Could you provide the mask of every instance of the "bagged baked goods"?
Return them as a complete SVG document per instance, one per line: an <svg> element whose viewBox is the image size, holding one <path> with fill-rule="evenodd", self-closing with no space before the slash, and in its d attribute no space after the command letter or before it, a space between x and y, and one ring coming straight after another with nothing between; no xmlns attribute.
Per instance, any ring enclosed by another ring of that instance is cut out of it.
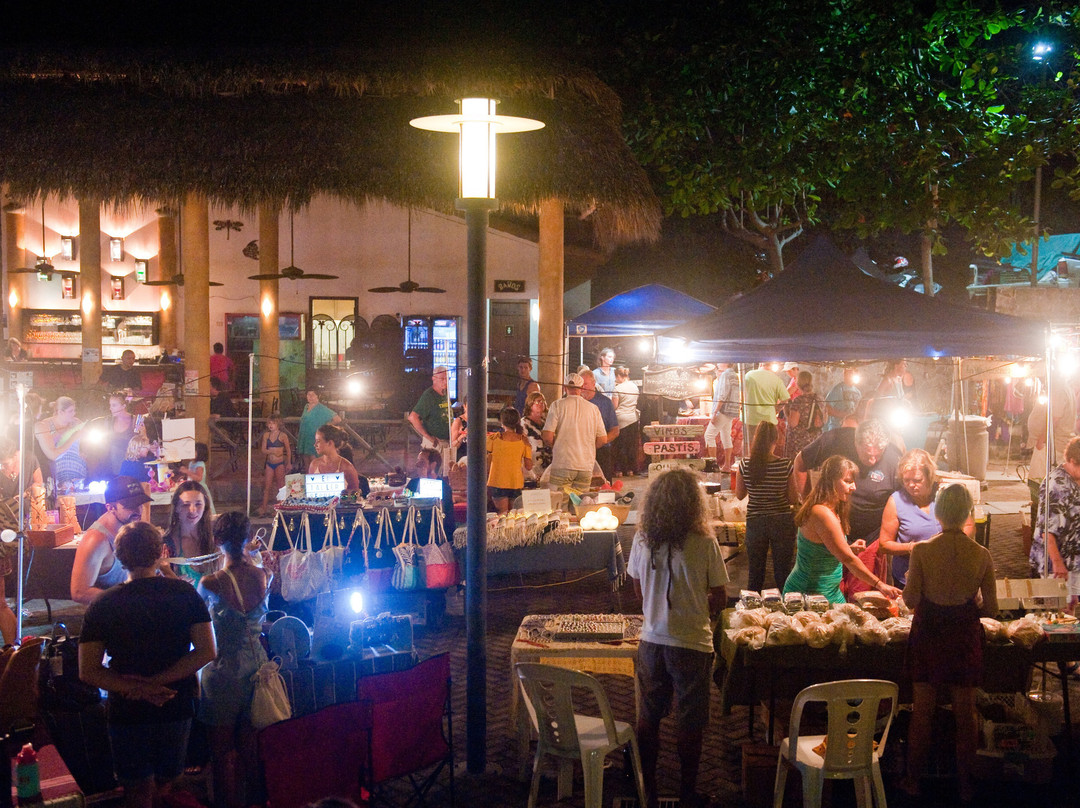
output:
<svg viewBox="0 0 1080 808"><path fill-rule="evenodd" d="M1009 636L1006 624L993 618L985 617L981 617L980 620L984 630L985 637L988 642L1009 642Z"/></svg>
<svg viewBox="0 0 1080 808"><path fill-rule="evenodd" d="M856 625L850 616L846 613L837 609L830 609L825 615L825 620L831 627L833 643L840 646L841 653L845 652L848 646L854 642ZM847 604L860 613L865 614L862 610L852 604Z"/></svg>
<svg viewBox="0 0 1080 808"><path fill-rule="evenodd" d="M802 635L793 623L790 616L780 611L767 616L767 628L766 645L798 645L803 644L804 640Z"/></svg>
<svg viewBox="0 0 1080 808"><path fill-rule="evenodd" d="M887 643L889 639L887 630L878 619L868 614L866 619L861 625L857 626L855 633L858 641L864 645L875 646L883 646Z"/></svg>
<svg viewBox="0 0 1080 808"><path fill-rule="evenodd" d="M766 638L766 629L760 626L749 626L738 629L728 629L726 633L729 639L737 645L745 645L756 650L764 646Z"/></svg>
<svg viewBox="0 0 1080 808"><path fill-rule="evenodd" d="M854 603L843 603L834 605L832 611L845 615L856 625L862 625L870 616L867 612L858 605Z"/></svg>
<svg viewBox="0 0 1080 808"><path fill-rule="evenodd" d="M1034 614L1029 614L1007 624L1007 633L1010 641L1025 648L1031 648L1044 637L1044 633Z"/></svg>
<svg viewBox="0 0 1080 808"><path fill-rule="evenodd" d="M783 595L783 603L785 611L789 614L794 614L802 611L804 607L804 599L802 593L796 592L788 592Z"/></svg>
<svg viewBox="0 0 1080 808"><path fill-rule="evenodd" d="M813 624L824 624L824 619L821 613L805 611L801 611L791 615L792 622L797 625L805 626Z"/></svg>
<svg viewBox="0 0 1080 808"><path fill-rule="evenodd" d="M819 649L824 648L832 643L834 637L833 626L822 621L809 622L801 626L801 632L807 645L813 648Z"/></svg>
<svg viewBox="0 0 1080 808"><path fill-rule="evenodd" d="M876 591L865 591L854 594L855 603L860 606L863 610L872 615L879 620L883 620L892 616L892 611L893 604L886 596Z"/></svg>
<svg viewBox="0 0 1080 808"><path fill-rule="evenodd" d="M784 608L783 599L779 589L767 589L762 591L762 605L770 611L779 611Z"/></svg>
<svg viewBox="0 0 1080 808"><path fill-rule="evenodd" d="M765 628L765 618L768 616L769 612L763 608L738 610L733 613L730 620L730 628L736 630L748 627L754 627Z"/></svg>
<svg viewBox="0 0 1080 808"><path fill-rule="evenodd" d="M911 622L910 618L891 617L881 622L888 634L888 641L893 642L906 641L910 633L911 626Z"/></svg>
<svg viewBox="0 0 1080 808"><path fill-rule="evenodd" d="M829 604L828 600L825 596L818 594L805 595L804 602L804 608L813 612L824 613L829 610Z"/></svg>

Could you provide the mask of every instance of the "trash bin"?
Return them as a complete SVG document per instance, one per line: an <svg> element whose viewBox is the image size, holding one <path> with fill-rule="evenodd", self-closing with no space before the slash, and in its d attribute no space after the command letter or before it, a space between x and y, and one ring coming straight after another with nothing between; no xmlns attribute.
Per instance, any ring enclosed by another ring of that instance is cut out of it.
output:
<svg viewBox="0 0 1080 808"><path fill-rule="evenodd" d="M948 423L947 450L950 470L962 472L981 481L985 480L988 463L989 446L988 425L987 419L979 416L969 415L960 420L951 419Z"/></svg>

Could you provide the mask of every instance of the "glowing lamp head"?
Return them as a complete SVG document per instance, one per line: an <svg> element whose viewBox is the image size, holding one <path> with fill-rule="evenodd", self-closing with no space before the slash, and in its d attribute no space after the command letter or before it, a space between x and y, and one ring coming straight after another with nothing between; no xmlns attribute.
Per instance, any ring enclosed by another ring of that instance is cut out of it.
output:
<svg viewBox="0 0 1080 808"><path fill-rule="evenodd" d="M261 303L261 311L264 316L268 318L273 314L274 306L272 299L268 296L264 296Z"/></svg>
<svg viewBox="0 0 1080 808"><path fill-rule="evenodd" d="M910 411L907 407L899 406L894 409L888 416L889 423L895 430L902 430L908 426L912 420L912 415Z"/></svg>
<svg viewBox="0 0 1080 808"><path fill-rule="evenodd" d="M101 445L104 441L105 435L104 430L98 427L93 427L85 430L83 438L86 442L92 445Z"/></svg>
<svg viewBox="0 0 1080 808"><path fill-rule="evenodd" d="M353 590L349 596L349 606L354 614L361 614L363 611L363 596L362 592L358 590Z"/></svg>
<svg viewBox="0 0 1080 808"><path fill-rule="evenodd" d="M172 302L171 297L167 291L162 291L160 298L160 307L162 311L167 311L170 309Z"/></svg>
<svg viewBox="0 0 1080 808"><path fill-rule="evenodd" d="M82 311L85 316L89 316L94 309L95 301L94 295L90 292L86 291L83 296L81 305Z"/></svg>
<svg viewBox="0 0 1080 808"><path fill-rule="evenodd" d="M359 378L353 377L346 381L345 386L347 394L354 397L361 395L363 388L362 382Z"/></svg>
<svg viewBox="0 0 1080 808"><path fill-rule="evenodd" d="M8 302L10 307L13 308L17 307L19 303L19 297L17 292L13 287L9 293Z"/></svg>

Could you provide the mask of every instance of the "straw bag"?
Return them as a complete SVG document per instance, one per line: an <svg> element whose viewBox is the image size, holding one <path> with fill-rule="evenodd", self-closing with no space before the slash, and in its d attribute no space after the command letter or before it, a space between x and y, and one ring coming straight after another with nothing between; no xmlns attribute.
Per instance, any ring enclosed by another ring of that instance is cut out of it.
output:
<svg viewBox="0 0 1080 808"><path fill-rule="evenodd" d="M254 684L250 713L251 724L258 730L292 717L292 709L286 692L284 680L280 673L280 660L276 659L266 662L252 675L251 680Z"/></svg>
<svg viewBox="0 0 1080 808"><path fill-rule="evenodd" d="M301 521L295 542L287 527L282 523L285 533L291 548L280 560L281 589L282 597L289 602L303 601L313 597L326 589L330 581L324 557L319 553L311 551L311 536L309 514L305 511L301 517Z"/></svg>
<svg viewBox="0 0 1080 808"><path fill-rule="evenodd" d="M423 561L424 581L427 589L443 589L457 585L460 581L458 566L451 545L446 538L442 508L436 505L432 510L428 542L420 546L420 551Z"/></svg>
<svg viewBox="0 0 1080 808"><path fill-rule="evenodd" d="M346 548L342 540L335 509L331 508L326 515L326 527L323 546L317 553L322 558L329 580L334 574L342 573L346 551Z"/></svg>
<svg viewBox="0 0 1080 808"><path fill-rule="evenodd" d="M410 505L407 515L404 535L401 542L393 546L393 552L396 561L391 582L394 589L401 591L420 589L424 588L424 580L421 570L417 551L418 547L416 540L416 523L420 514Z"/></svg>

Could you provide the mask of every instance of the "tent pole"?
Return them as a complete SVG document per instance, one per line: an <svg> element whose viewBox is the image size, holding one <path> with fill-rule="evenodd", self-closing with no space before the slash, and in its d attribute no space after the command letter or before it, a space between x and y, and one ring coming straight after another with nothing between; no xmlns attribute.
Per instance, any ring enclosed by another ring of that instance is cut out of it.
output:
<svg viewBox="0 0 1080 808"><path fill-rule="evenodd" d="M1046 410L1045 463L1043 471L1042 498L1040 505L1043 514L1048 514L1049 498L1049 486L1047 482L1056 460L1056 449L1054 445L1053 412L1053 394L1054 390L1053 379L1056 361L1052 327L1048 327L1046 333L1046 393L1047 397ZM1045 523L1044 518L1043 543L1043 561L1042 578L1049 578L1051 573L1051 567L1046 546ZM1037 514L1032 514L1032 528L1034 533Z"/></svg>
<svg viewBox="0 0 1080 808"><path fill-rule="evenodd" d="M960 408L959 427L963 437L964 459L965 472L970 476L970 472L972 467L970 457L966 424L966 403L964 389L964 382L962 370L962 358L957 356L957 365L958 381L960 400Z"/></svg>

